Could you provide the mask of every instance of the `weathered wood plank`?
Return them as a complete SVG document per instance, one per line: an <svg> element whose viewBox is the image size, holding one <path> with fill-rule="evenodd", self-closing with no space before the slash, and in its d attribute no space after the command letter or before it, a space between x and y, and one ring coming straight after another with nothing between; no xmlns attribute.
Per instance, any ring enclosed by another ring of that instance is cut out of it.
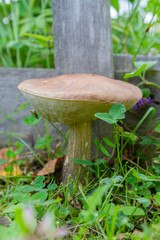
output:
<svg viewBox="0 0 160 240"><path fill-rule="evenodd" d="M59 74L70 73L90 73L101 74L112 78L112 44L111 40L110 17L110 1L102 0L97 1L89 0L52 0L53 12L54 41L55 43L55 51L56 69Z"/></svg>
<svg viewBox="0 0 160 240"><path fill-rule="evenodd" d="M14 109L14 104L15 106L15 110L19 110L18 109L22 104L26 102L26 98L25 100L21 93L16 102L16 99L18 95L18 91L17 86L21 81L31 78L39 78L55 76L55 71L50 69L41 69L11 68L0 68L0 112L0 122L8 115L12 113ZM24 110L19 113L14 115L14 121L12 127L12 132L23 134L27 137L29 137L29 143L32 145L39 136L38 135L35 126L27 126L23 124L22 120L25 116L29 116L30 114L30 110L32 109L26 109L28 110ZM4 131L9 132L10 128L10 120L8 119L0 124L0 131ZM7 144L8 138L8 136L2 135L0 135L0 144ZM41 122L43 122L41 128L45 126L44 124L44 120Z"/></svg>
<svg viewBox="0 0 160 240"><path fill-rule="evenodd" d="M55 71L51 69L29 69L21 68L23 69L11 68L0 68L0 110L4 111L7 115L12 113L17 94L18 94L17 85L22 81L26 79L33 78L49 77L57 75ZM30 109L23 111L14 116L15 122L13 122L13 132L17 132L21 134L25 134L25 135L30 137L29 143L32 144L35 142L36 137L39 137L36 130L35 126L27 126L22 123L22 119L26 116L30 114ZM114 56L114 70L115 68L114 74L116 79L120 79L122 75L122 70L124 74L129 71L131 62L133 56L129 55L123 55L121 54L116 56L116 62ZM158 62L151 70L147 72L147 78L152 81L160 84L160 56L155 57L139 56L138 55L137 60L145 60L143 61L157 60ZM10 127L10 120L6 120L6 121L0 124L0 131L9 131ZM160 101L160 92L154 88L152 88L152 92L154 96L156 101ZM16 106L16 110L26 101L21 94L17 102ZM6 145L9 138L1 135L0 136L0 143ZM97 132L100 131L100 135L104 134L103 133L103 129L101 130L95 123L94 130L95 134L93 134L93 139ZM129 122L133 127L135 124L135 118L131 116ZM55 131L51 131L51 133L55 139L60 135ZM0 112L0 121L6 116ZM136 83L137 79L132 79L132 83ZM157 112L156 116L159 114L157 105L153 105L157 108ZM45 128L44 121L40 129ZM66 128L63 127L64 133ZM45 133L45 129L41 132ZM123 67L125 63L125 70ZM60 125L56 123L58 127Z"/></svg>
<svg viewBox="0 0 160 240"><path fill-rule="evenodd" d="M55 52L56 68L57 74L74 73L93 73L109 77L113 76L112 46L111 36L110 17L110 1L102 0L95 1L91 0L52 0L53 16L53 21ZM99 140L104 136L109 134L110 129L106 127L102 121L97 120L92 122L92 137L94 140L96 136Z"/></svg>
<svg viewBox="0 0 160 240"><path fill-rule="evenodd" d="M114 54L114 62L115 70L114 75L115 73L115 79L123 79L123 76L130 71L130 68L133 56L132 55L124 54L118 54L116 57ZM146 79L150 81L160 85L160 55L154 56L150 56L138 55L136 59L136 61L157 61L157 62L146 74ZM152 89L152 93L154 96L154 100L158 102L160 102L160 91L156 88L150 87L151 91ZM130 79L129 82L137 84L139 81L138 77L133 79ZM134 66L133 69L135 69ZM144 87L146 87L145 85Z"/></svg>

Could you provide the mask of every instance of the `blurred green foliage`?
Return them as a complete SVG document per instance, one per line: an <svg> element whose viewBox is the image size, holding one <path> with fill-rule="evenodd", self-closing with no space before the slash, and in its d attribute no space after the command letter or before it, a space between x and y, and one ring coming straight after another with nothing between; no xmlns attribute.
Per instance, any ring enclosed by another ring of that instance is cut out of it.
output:
<svg viewBox="0 0 160 240"><path fill-rule="evenodd" d="M53 21L52 17L51 0L0 0L0 66L9 67L30 67L53 68L55 67L54 58L54 51L53 32L52 25ZM146 0L146 5L144 0L111 0L111 5L115 10L117 17L112 20L112 29L113 51L115 53L124 53L135 54L154 55L160 53L159 45L160 45L159 31L160 27L160 0ZM122 11L123 5L128 6L128 10ZM150 21L146 22L146 18L150 16Z"/></svg>
<svg viewBox="0 0 160 240"><path fill-rule="evenodd" d="M111 0L111 4L117 12L117 19L112 19L112 31L113 49L114 53L126 53L133 54L154 55L160 53L160 40L159 35L160 27L159 23L160 23L160 0L131 0L133 1L117 0L118 1ZM129 5L129 11L125 12L121 15L119 6L117 8L117 3L125 3Z"/></svg>
<svg viewBox="0 0 160 240"><path fill-rule="evenodd" d="M51 0L27 0L11 1L7 3L3 0L0 3L0 66L9 67L35 67L54 68L54 53L53 42L52 17Z"/></svg>

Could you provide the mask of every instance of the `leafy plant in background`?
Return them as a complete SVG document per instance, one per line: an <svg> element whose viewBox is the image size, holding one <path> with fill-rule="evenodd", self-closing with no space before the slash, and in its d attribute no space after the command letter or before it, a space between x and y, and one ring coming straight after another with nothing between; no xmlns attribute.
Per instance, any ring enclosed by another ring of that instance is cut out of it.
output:
<svg viewBox="0 0 160 240"><path fill-rule="evenodd" d="M141 81L138 85L139 86L143 86L141 85L148 86L152 86L158 89L159 90L160 90L160 86L157 84L146 80L145 75L147 70L149 69L157 63L157 61L147 61L149 62L141 61L137 62L139 61L135 62L134 64L137 69L134 71L130 73L125 74L124 77L126 79L128 79L125 81L128 81L129 78L135 77L139 77Z"/></svg>
<svg viewBox="0 0 160 240"><path fill-rule="evenodd" d="M126 110L122 104L117 104L107 113L96 113L97 117L113 126L113 142L110 136L101 141L95 140L96 146L104 155L104 159L99 159L97 154L95 162L88 161L81 159L72 159L81 164L86 164L94 173L95 179L87 183L83 189L74 182L72 185L67 182L66 186L54 181L54 177L50 175L46 177L42 176L36 178L29 173L23 176L17 177L11 176L0 178L1 183L0 200L0 239L9 239L14 240L18 238L24 239L28 238L33 239L41 239L62 238L77 240L86 239L90 240L97 239L105 239L109 240L118 239L136 239L159 240L160 236L159 226L160 222L160 189L159 168L160 164L159 155L155 156L153 155L159 151L160 145L159 136L160 130L159 117L155 126L151 126L156 109L150 106L132 131L124 130L122 126ZM47 26L42 25L36 28L36 22L42 20L51 14L50 10L40 17L39 10L51 7L48 0L39 2L33 0L29 2L30 8L26 6L26 1L22 0L18 6L25 6L32 12L28 12L24 9L18 15L21 22L18 26L18 30L22 28L21 32L16 43L12 42L10 44L4 52L5 40L10 42L8 35L12 36L16 28L16 26L11 35L8 31L0 43L2 47L0 50L0 58L3 64L15 66L38 66L39 59L45 52L46 47L50 62L42 61L41 67L52 67L53 62L49 48L47 46L49 41L53 44L52 38L42 31L46 28L48 31L53 18L44 21ZM127 27L120 26L119 22L125 22L126 16L119 16L119 21L113 23L113 34L119 38L119 33L124 37L122 42L121 38L117 50L118 51L137 53L137 43L135 39L139 40L140 30L137 30L139 26L143 25L141 16L136 13L140 1L136 1L132 0L133 6L131 18L127 23ZM17 134L11 132L0 132L0 134L5 134L16 138L15 144L18 149L14 151L8 150L6 156L15 158L26 147L41 164L44 165L33 149ZM134 62L137 70L127 77L137 76L140 77L141 81L140 85L150 85L145 78L145 71L156 63ZM35 145L35 147L47 150L49 160L50 156L50 143L51 139L48 129L48 123L46 120L46 136L40 136ZM134 151L134 159L126 158L126 147L128 143L135 150L135 142L139 142L143 148L142 151ZM143 155L151 146L152 143L155 147L146 158L154 160L145 170L138 162L145 159ZM34 124L38 131L37 124L42 118L36 119L32 114L23 120L25 124ZM0 123L8 119L14 122L14 115L29 105L25 104L8 116L4 113L4 118ZM135 29L135 38L131 40L133 27L130 27L135 16L139 20L139 24ZM112 147L112 153L116 153L115 159L119 168L115 165L111 167L109 161L113 154L109 154L108 147ZM147 118L147 122L144 132L144 136L137 138L137 131ZM148 5L153 13L155 6L157 7L157 0L149 1L145 11L149 11ZM146 99L150 97L150 90L144 87L142 96ZM10 5L0 5L0 10L3 6L3 18L6 7L8 12L12 4ZM119 1L111 1L119 13ZM141 42L139 50L147 53L151 46L144 50ZM147 36L142 42L148 41L150 36L153 41L153 37L146 32ZM157 39L152 44L157 52L159 51L155 43ZM13 6L13 10L17 12L19 7ZM36 43L39 47L36 52L32 46L36 47ZM67 137L60 133L65 142ZM28 14L24 21L22 18L26 13ZM27 51L27 59L23 59ZM33 62L29 59L33 55ZM0 158L0 166L2 161L4 160ZM13 171L9 168L8 173ZM26 46L23 40L26 39ZM145 31L147 26L143 26Z"/></svg>
<svg viewBox="0 0 160 240"><path fill-rule="evenodd" d="M151 107L147 110L151 112L151 116L146 127L143 133L145 135L141 137L140 142L141 146L144 146L141 150L137 152L137 156L141 157L139 158L151 159L154 155L159 149L160 147L160 143L158 133L160 132L159 129L160 124L159 117L155 118L155 109ZM146 79L146 71L156 64L158 62L156 61L151 61L147 62L143 61L138 61L140 62L135 62L134 64L137 69L134 71L130 73L125 74L124 77L127 80L133 77L138 77L139 80L140 78L140 84L139 82L138 86L150 86L160 90L160 85L157 84ZM151 99L151 92L149 88L142 88L143 98L137 102L137 103L133 108L134 112L140 113L141 109L143 108L147 105L154 102L155 101ZM152 150L145 158L144 154L152 145Z"/></svg>
<svg viewBox="0 0 160 240"><path fill-rule="evenodd" d="M111 0L111 4L117 12L117 19L112 19L112 31L113 49L114 53L128 53L134 55L133 64L137 54L141 54L145 55L150 54L158 54L160 50L159 49L160 40L159 39L159 31L160 11L160 4L158 0L153 0L146 1L146 6L141 5L145 1L137 0L128 0L128 6L130 6L130 10L127 12L120 15L120 7L119 7L121 0L117 1ZM152 16L148 23L144 22L147 15Z"/></svg>
<svg viewBox="0 0 160 240"><path fill-rule="evenodd" d="M40 0L36 1L34 0L30 1L22 0L16 2L12 1L7 5L4 0L0 4L0 66L9 67L41 67L54 68L54 51L53 44L52 17L51 0L43 1Z"/></svg>
<svg viewBox="0 0 160 240"><path fill-rule="evenodd" d="M121 168L122 173L124 173L123 167L122 164L122 155L120 152L120 137L126 137L132 140L132 141L136 141L137 139L136 135L133 134L123 130L118 124L118 122L122 122L120 121L125 118L125 114L126 110L123 104L117 103L119 104L115 104L109 111L109 113L96 113L95 116L100 119L108 123L113 125L113 127L114 135L113 133L115 143L117 150L117 159ZM101 146L100 145L100 149L104 152ZM108 155L107 153L106 155Z"/></svg>
<svg viewBox="0 0 160 240"><path fill-rule="evenodd" d="M153 182L159 180L140 173L134 169L123 177L115 174L110 178L105 178L101 179L97 187L98 183L84 189L78 189L76 183L71 186L68 182L65 191L63 185L58 186L53 182L46 184L46 179L41 175L34 180L32 185L18 186L14 185L9 187L7 194L3 195L0 201L3 219L5 219L9 226L0 226L1 235L0 239L5 239L9 238L15 240L17 236L23 239L29 238L40 239L60 238L66 237L66 239L87 239L95 238L102 239L120 239L121 234L128 239L141 239L142 236L146 235L155 237L159 236L158 225L156 219L152 223L151 227L143 225L141 228L145 231L137 233L132 234L133 230L136 226L136 223L140 217L146 221L155 213L151 211L149 216L145 213L153 200L152 209L160 202L160 192L152 197L150 192L147 197L142 197L146 188L151 187ZM82 202L83 208L79 209L74 208L72 201L76 198L80 202ZM125 185L128 189L127 194L122 195L122 190ZM148 234L144 229L148 227ZM68 228L63 224L67 222ZM157 229L153 234L152 229ZM6 201L10 202L6 206ZM67 197L69 193L70 198Z"/></svg>
<svg viewBox="0 0 160 240"><path fill-rule="evenodd" d="M52 17L51 1L49 0L44 1L40 0L37 1L33 0L29 2L25 0L17 1L18 2L12 1L7 5L4 0L0 4L0 66L9 67L41 67L54 68L54 47L52 25L53 20ZM113 49L114 53L125 53L134 54L133 64L137 54L142 54L146 55L150 53L152 54L152 49L156 55L159 53L159 46L160 42L159 37L158 25L160 17L160 4L158 0L149 0L144 8L141 4L142 0L129 0L127 1L131 8L129 13L124 13L120 15L120 6L121 0L111 0L111 4L117 12L118 19L112 19L112 31ZM148 13L152 14L153 16L149 23L145 23L144 20ZM155 21L154 15L156 17Z"/></svg>

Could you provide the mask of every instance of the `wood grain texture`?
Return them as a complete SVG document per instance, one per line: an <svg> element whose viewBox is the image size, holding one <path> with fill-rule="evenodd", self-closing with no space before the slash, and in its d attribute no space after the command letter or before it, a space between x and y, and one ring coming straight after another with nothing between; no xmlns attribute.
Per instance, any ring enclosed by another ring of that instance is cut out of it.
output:
<svg viewBox="0 0 160 240"><path fill-rule="evenodd" d="M55 52L56 70L58 74L83 73L93 73L106 76L112 78L113 76L112 45L111 37L110 16L110 0L100 0L96 1L94 0L52 0L53 16L53 24L54 36ZM107 129L102 121L97 120L92 122L92 138L96 137L100 139L104 136L110 133L109 127Z"/></svg>
<svg viewBox="0 0 160 240"><path fill-rule="evenodd" d="M51 77L55 76L55 71L50 69L38 69L16 68L0 68L0 123L0 131L4 131L9 132L10 130L10 123L11 123L10 119L9 119L5 121L1 122L7 115L12 114L15 104L15 111L17 111L20 106L27 101L23 96L21 93L17 99L18 94L19 90L18 92L17 86L21 81L32 78ZM30 145L33 145L36 139L39 138L35 125L31 126L24 125L23 122L23 118L30 115L30 110L33 108L29 108L29 109L24 110L14 115L13 119L14 119L12 126L12 132L21 134L25 135L25 138ZM2 135L0 135L0 145L7 145L8 140L8 136ZM45 121L43 120L40 127L42 135L43 134L45 133ZM51 130L53 135L57 132L52 130ZM53 126L52 128L49 129L53 129Z"/></svg>
<svg viewBox="0 0 160 240"><path fill-rule="evenodd" d="M50 77L58 75L54 70L50 69L45 69L7 68L0 68L0 110L4 111L7 115L12 113L14 105L15 100L18 93L17 85L22 81L26 79L33 78ZM30 114L30 109L25 110L19 113L14 116L13 128L13 132L16 132L30 137L30 140L27 142L31 145L34 143L36 138L39 137L36 130L35 126L27 126L22 123L22 119L26 116ZM124 73L128 72L130 67L131 62L133 57L132 55L121 54L114 57L114 70L115 68L114 74L116 79L121 79ZM137 56L137 61L148 61L153 60L158 62L152 69L147 72L147 76L148 80L155 82L160 84L160 56L155 57L141 56ZM97 136L100 141L102 135L107 133L103 128L101 130L98 126L97 121L93 121L94 128L92 130L92 140ZM10 127L10 120L6 120L6 121L0 124L0 131L9 131ZM128 113L127 121L131 127L135 126L137 119L129 114ZM154 96L155 101L160 102L160 92L154 88L151 88L152 93ZM24 103L26 102L25 98L21 94L18 99L16 106L16 110ZM0 144L7 145L8 141L8 137L0 134ZM54 139L58 138L59 134L51 128L51 135L53 135ZM56 123L56 126L61 127L62 131L66 133L66 127ZM156 117L160 114L159 106L156 104L152 104L157 108ZM44 121L40 128L43 134L45 133L45 126ZM0 112L0 121L5 118L5 114ZM133 78L131 83L135 84L139 81L137 78ZM104 127L105 129L109 128L107 122ZM143 128L140 129L143 131Z"/></svg>
<svg viewBox="0 0 160 240"><path fill-rule="evenodd" d="M112 45L111 40L110 17L110 0L100 0L96 1L92 0L52 0L53 12L53 21L54 33L55 51L56 67L57 73L63 74L68 73L93 73L106 76L108 77L112 77Z"/></svg>

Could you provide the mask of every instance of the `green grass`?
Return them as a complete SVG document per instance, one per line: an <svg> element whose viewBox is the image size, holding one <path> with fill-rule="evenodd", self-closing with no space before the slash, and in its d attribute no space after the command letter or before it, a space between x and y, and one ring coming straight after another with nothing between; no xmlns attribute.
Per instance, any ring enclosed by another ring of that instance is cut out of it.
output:
<svg viewBox="0 0 160 240"><path fill-rule="evenodd" d="M160 146L160 123L159 118L154 119L156 111L154 107L148 107L142 117L141 113L142 107L136 113L132 111L130 113L138 117L137 125L130 131L124 123L125 111L119 104L120 112L112 110L109 114L98 115L96 116L114 126L114 130L111 136L99 140L95 139L96 157L88 166L88 170L93 172L93 179L86 178L84 186L78 186L78 178L72 182L68 181L66 185L61 184L61 165L57 166L55 173L44 176L36 176L37 171L41 169L49 159L54 159L63 155L67 151L64 147L67 140L68 132L65 136L54 124L50 122L63 139L63 143L56 152L51 151L51 145L54 140L48 130L48 122L46 122L46 135L39 138L32 148L19 135L12 132L12 127L14 123L14 116L29 106L25 104L18 109L14 109L10 116L3 112L4 118L0 120L0 124L10 119L10 132L0 132L0 134L9 136L8 150L6 154L7 160L6 177L0 177L0 240L11 239L62 239L85 240L100 239L116 240L120 239L147 240L160 240L160 156L159 152ZM39 67L54 68L54 43L52 37L52 13L50 0L40 1L31 0L31 1L22 0L8 5L0 3L0 66L11 67ZM154 27L158 23L160 15L159 10L160 6L157 0L149 0L148 4L141 15L142 9L139 5L140 1L134 1L131 13L119 16L117 20L112 20L112 32L114 53L130 53L134 55L134 61L137 54L148 54L153 47L155 53L159 53L159 34ZM140 76L140 85L151 85L159 90L159 86L155 86L144 79L146 68L156 63L142 63L138 66L133 62L138 70L126 75L126 79L135 76ZM41 116L38 120L31 115L23 120L24 124L34 125L37 130L37 134L41 135L38 126ZM144 24L143 19L148 11L158 15L155 23L152 18L150 24ZM13 176L13 164L19 166L23 174L22 176ZM16 17L7 24L3 24L4 17L9 17L11 13ZM147 121L142 137L137 133L145 120ZM143 97L148 98L151 93L149 89L143 89ZM119 13L118 1L110 1ZM101 159L97 156L100 152L105 156ZM11 150L9 146L16 146L17 150ZM4 162L4 159L0 159L0 168ZM82 160L78 158L79 164L85 164ZM20 154L20 160L16 161L17 154ZM14 158L13 162L9 164L10 158ZM11 141L11 136L16 139ZM36 153L38 148L40 155ZM110 146L112 151L107 150ZM29 156L26 155L29 150Z"/></svg>
<svg viewBox="0 0 160 240"><path fill-rule="evenodd" d="M53 24L51 4L51 0L41 1L43 0L32 0L28 2L27 0L22 0L17 2L11 2L10 4L0 3L0 66L9 67L28 67L55 68L54 53L53 30L52 24ZM112 31L113 51L115 54L122 53L128 53L134 55L132 66L138 53L144 55L153 54L155 55L160 53L159 46L160 42L159 37L160 7L160 4L158 0L149 0L145 7L140 6L141 0L133 0L128 2L133 2L131 11L122 15L119 12L119 4L120 0L110 2L116 10L118 14L118 19L112 19ZM144 23L144 19L148 12L150 12L154 15L149 23Z"/></svg>
<svg viewBox="0 0 160 240"><path fill-rule="evenodd" d="M88 170L93 172L93 178L89 180L86 175L86 183L82 186L78 185L78 178L71 182L69 178L66 185L61 184L61 168L56 170L54 174L49 174L47 177L41 176L36 177L36 173L32 170L27 172L22 176L12 176L13 165L14 161L7 167L8 176L0 178L1 188L0 197L0 233L0 239L15 239L19 237L24 240L28 238L35 239L68 239L123 239L137 239L158 240L160 236L159 223L160 225L160 180L159 176L160 172L160 162L159 157L150 157L151 164L146 169L139 163L146 160L146 156L140 153L147 147L150 147L151 139L155 141L156 133L149 136L135 137L136 132L146 118L150 121L147 117L152 114L153 109L149 108L137 124L136 128L131 132L125 131L119 124L125 117L125 109L121 104L117 104L108 112L112 117L113 130L114 142L107 138L100 142L95 140L97 151L102 151L104 155L104 159L99 159L97 154L96 161L92 161L88 166ZM15 157L20 153L22 157L25 153L24 146L28 148L35 158L28 158L31 167L37 164L37 170L46 164L41 160L43 156L39 157L36 153L36 148L31 148L18 136L12 132L8 133L1 132L1 134L10 134L17 138L15 144L18 150L14 151L8 150L6 154L9 160L11 157ZM40 141L41 155L45 154L47 162L49 155L53 160L53 154L50 150L49 143L54 140L49 138L48 125L46 125L46 130L49 141ZM26 157L14 162L20 167L23 172L26 167ZM42 118L29 120L25 118L24 123L37 124ZM113 153L112 161L110 161L110 154L108 151L108 146L112 147ZM160 145L160 141L158 137L155 143L155 150ZM103 115L103 120L107 121L112 119ZM26 104L19 109L27 108ZM141 147L141 152L138 151L140 145ZM126 151L131 151L128 156ZM66 135L63 140L66 141ZM1 160L0 165L4 161ZM148 128L151 128L149 123ZM59 151L58 156L61 156Z"/></svg>
<svg viewBox="0 0 160 240"><path fill-rule="evenodd" d="M0 62L0 66L9 67L35 67L54 68L54 51L53 44L52 15L51 2L50 0L40 1L31 0L31 1L22 0L17 2L12 2L12 0L10 4L5 4L5 2L0 3ZM7 19L7 24L4 23L4 19Z"/></svg>

